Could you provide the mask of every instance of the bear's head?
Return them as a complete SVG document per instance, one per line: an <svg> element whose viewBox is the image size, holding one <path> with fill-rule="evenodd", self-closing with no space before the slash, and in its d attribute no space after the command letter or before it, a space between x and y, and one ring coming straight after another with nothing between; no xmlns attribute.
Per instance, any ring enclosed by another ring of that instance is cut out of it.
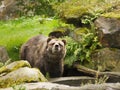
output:
<svg viewBox="0 0 120 90"><path fill-rule="evenodd" d="M65 55L66 53L66 40L61 40L57 38L51 37L50 36L47 40L47 45L46 49L48 53L49 51L49 54L56 55Z"/></svg>

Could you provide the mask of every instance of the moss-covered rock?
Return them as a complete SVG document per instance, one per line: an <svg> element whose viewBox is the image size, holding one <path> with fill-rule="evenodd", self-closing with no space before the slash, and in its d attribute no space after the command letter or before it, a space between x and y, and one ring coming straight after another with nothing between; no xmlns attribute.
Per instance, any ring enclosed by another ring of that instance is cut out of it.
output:
<svg viewBox="0 0 120 90"><path fill-rule="evenodd" d="M18 61L16 61L4 66L0 68L0 88L2 88L12 86L18 84L20 84L26 82L32 82L43 81L47 81L47 80L39 70L35 68L31 68L30 64L26 61L22 60Z"/></svg>
<svg viewBox="0 0 120 90"><path fill-rule="evenodd" d="M66 26L62 27L58 27L56 28L51 32L49 34L49 36L51 36L59 38L65 36L69 36L71 30Z"/></svg>
<svg viewBox="0 0 120 90"><path fill-rule="evenodd" d="M15 85L27 82L36 82L40 81L44 82L47 81L47 80L38 69L26 67L22 67L24 68L20 68L11 72L4 76L0 76L0 87L3 88Z"/></svg>
<svg viewBox="0 0 120 90"><path fill-rule="evenodd" d="M120 19L120 10L112 12L110 12L102 14L101 16L108 18L113 18Z"/></svg>
<svg viewBox="0 0 120 90"><path fill-rule="evenodd" d="M85 0L87 1L81 0L67 0L67 1L59 5L58 8L55 8L59 14L59 15L61 18L69 23L76 24L76 23L79 24L81 23L81 19L87 18L92 20L93 20L99 16L100 15L104 13L109 12L116 9L119 9L119 6L120 0ZM87 17L86 16L87 14Z"/></svg>
<svg viewBox="0 0 120 90"><path fill-rule="evenodd" d="M4 66L0 68L0 74L3 73L8 73L12 71L16 70L22 67L31 67L29 63L27 61L23 60L19 61L16 61L7 65Z"/></svg>
<svg viewBox="0 0 120 90"><path fill-rule="evenodd" d="M107 71L120 72L120 49L110 48L104 48L99 50L98 50L92 54L92 60L94 64L94 69L101 71Z"/></svg>
<svg viewBox="0 0 120 90"><path fill-rule="evenodd" d="M118 14L120 13L116 14L112 12L110 12L114 14L107 13L103 15L105 16L100 17L95 20L95 24L98 38L99 38L99 41L102 45L104 47L119 48L120 48L120 14Z"/></svg>
<svg viewBox="0 0 120 90"><path fill-rule="evenodd" d="M80 41L81 40L83 35L88 33L89 29L85 27L81 28L77 28L72 32L71 32L70 36L76 41Z"/></svg>

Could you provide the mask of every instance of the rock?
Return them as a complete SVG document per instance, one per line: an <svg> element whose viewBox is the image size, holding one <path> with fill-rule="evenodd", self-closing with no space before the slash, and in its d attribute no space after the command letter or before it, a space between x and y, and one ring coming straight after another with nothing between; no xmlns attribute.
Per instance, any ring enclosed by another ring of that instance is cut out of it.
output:
<svg viewBox="0 0 120 90"><path fill-rule="evenodd" d="M81 84L85 84L91 81L91 83L94 83L95 82L95 78L90 77L86 76L73 76L69 77L65 77L55 78L49 79L50 82L55 83L67 85L72 86L80 86Z"/></svg>
<svg viewBox="0 0 120 90"><path fill-rule="evenodd" d="M87 89L92 90L119 90L120 88L120 83L105 83L101 84L90 84L82 86L79 90L89 90Z"/></svg>
<svg viewBox="0 0 120 90"><path fill-rule="evenodd" d="M108 48L104 48L99 50L98 50L92 54L92 57L91 57L94 64L94 65L95 69L94 67L95 70L106 71L111 71L120 72L120 49Z"/></svg>
<svg viewBox="0 0 120 90"><path fill-rule="evenodd" d="M48 81L46 79L38 69L26 67L22 67L24 68L20 68L11 72L4 76L1 76L0 79L0 87L3 88L15 85L20 84L26 82L34 82L43 81L41 82Z"/></svg>
<svg viewBox="0 0 120 90"><path fill-rule="evenodd" d="M0 62L5 63L9 58L7 51L5 48L6 47L0 46Z"/></svg>
<svg viewBox="0 0 120 90"><path fill-rule="evenodd" d="M114 18L110 17L102 17L104 16L100 17L95 21L95 26L97 27L97 31L99 39L99 40L101 43L103 47L109 47L116 48L120 48L120 19L116 18L112 17Z"/></svg>
<svg viewBox="0 0 120 90"><path fill-rule="evenodd" d="M70 89L75 90L79 90L79 88L73 87L67 86L69 85L58 84L47 82L41 82L37 83L29 83L23 84L19 86L16 87L20 87L21 86L25 88L25 90L72 90ZM7 89L2 89L3 90L14 90L11 88L5 88ZM18 88L17 90L19 90ZM0 90L1 90L1 89L0 89Z"/></svg>
<svg viewBox="0 0 120 90"><path fill-rule="evenodd" d="M70 29L67 27L59 27L55 28L51 33L50 31L49 36L52 36L58 38L65 36L69 36L70 32Z"/></svg>
<svg viewBox="0 0 120 90"><path fill-rule="evenodd" d="M7 20L11 18L15 18L17 16L15 12L16 11L16 7L18 9L16 6L17 3L16 0L9 0L11 1L7 0L3 0L1 1L0 1L2 4L0 6L0 20Z"/></svg>
<svg viewBox="0 0 120 90"><path fill-rule="evenodd" d="M21 61L16 61L9 64L0 68L0 74L3 73L8 73L18 69L22 67L31 67L29 63L28 62L24 60L19 60Z"/></svg>
<svg viewBox="0 0 120 90"><path fill-rule="evenodd" d="M83 35L87 34L89 29L88 29L84 27L82 28L77 28L73 31L71 31L70 36L76 41L80 42L82 39Z"/></svg>
<svg viewBox="0 0 120 90"><path fill-rule="evenodd" d="M6 87L14 85L19 84L26 82L41 81L47 81L47 80L38 69L33 68L32 69L30 65L27 61L21 60L20 61L16 61L4 66L0 68L0 87Z"/></svg>
<svg viewBox="0 0 120 90"><path fill-rule="evenodd" d="M15 87L18 88L13 90L88 90L88 89L91 90L119 90L120 88L120 83L110 83L96 84L90 84L76 87L72 86L58 84L46 82L41 82L37 83L30 83L22 84L18 86ZM14 89L11 87L9 88L4 88L0 89L1 90L12 90ZM21 87L25 89L20 89Z"/></svg>

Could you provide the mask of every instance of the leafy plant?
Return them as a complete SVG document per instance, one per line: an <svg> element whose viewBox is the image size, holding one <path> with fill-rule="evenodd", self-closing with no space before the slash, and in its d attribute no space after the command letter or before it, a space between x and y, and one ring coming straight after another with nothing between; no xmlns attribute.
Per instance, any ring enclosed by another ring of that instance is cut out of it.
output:
<svg viewBox="0 0 120 90"><path fill-rule="evenodd" d="M98 48L100 45L101 47L101 45L98 40L97 36L94 35L94 33L90 33L90 32L86 34L82 34L80 42L74 41L73 39L69 38L67 38L68 44L67 45L67 49L66 62L67 64L72 65L73 62L78 60L81 62L79 63L90 62L91 58L91 56L92 52Z"/></svg>
<svg viewBox="0 0 120 90"><path fill-rule="evenodd" d="M75 55L74 54L75 50L78 48L79 44L70 37L66 37L65 39L67 40L67 47L66 45L67 50L65 60L65 64L69 65L70 66L71 66L73 62L77 60Z"/></svg>
<svg viewBox="0 0 120 90"><path fill-rule="evenodd" d="M75 51L74 53L77 59L78 59L82 62L85 60L90 61L90 56L92 52L96 49L98 45L100 45L97 39L98 38L93 36L95 35L93 33L89 33L84 35L83 34L81 42L79 42L79 46L78 47Z"/></svg>

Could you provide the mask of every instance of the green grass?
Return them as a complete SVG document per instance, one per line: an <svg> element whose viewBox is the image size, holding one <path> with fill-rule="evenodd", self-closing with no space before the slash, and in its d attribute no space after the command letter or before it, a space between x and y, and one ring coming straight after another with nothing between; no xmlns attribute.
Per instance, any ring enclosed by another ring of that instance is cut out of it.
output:
<svg viewBox="0 0 120 90"><path fill-rule="evenodd" d="M34 16L36 17L28 18L20 18L15 20L5 21L7 22L0 21L0 44L1 46L5 46L7 49L9 55L12 60L18 60L19 58L19 50L22 44L27 41L27 40L33 36L37 35L41 33L47 36L49 32L53 30L53 28L58 27L59 25L59 20L54 20L56 19L49 20L43 19L42 24L40 24L39 20L39 16Z"/></svg>

